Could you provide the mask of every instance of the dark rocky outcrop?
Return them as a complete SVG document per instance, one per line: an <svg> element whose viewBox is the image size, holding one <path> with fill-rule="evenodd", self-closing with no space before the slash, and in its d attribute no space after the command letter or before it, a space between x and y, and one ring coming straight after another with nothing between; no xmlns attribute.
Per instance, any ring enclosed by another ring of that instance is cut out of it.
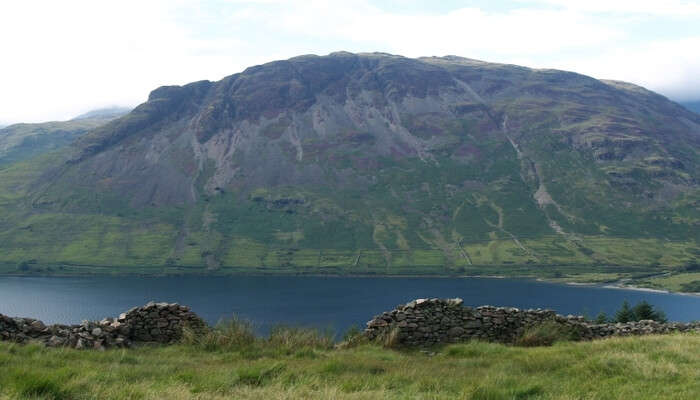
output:
<svg viewBox="0 0 700 400"><path fill-rule="evenodd" d="M661 334L673 332L700 331L700 322L690 323L660 323L649 320L625 323L592 324L580 316L561 316L550 310L522 310L510 307L483 306L474 308L463 306L461 299L418 299L377 316L368 322L364 335L371 340L392 334L396 335L399 344L407 346L425 346L466 341L474 339L505 343L513 343L522 335L527 328L548 322L552 322L566 326L578 340L589 340L615 336L654 334Z"/></svg>
<svg viewBox="0 0 700 400"><path fill-rule="evenodd" d="M473 265L596 265L641 266L662 263L664 267L680 266L697 258L700 180L700 116L657 94L631 84L599 80L571 72L525 68L451 56L414 59L382 53L335 53L325 56L309 55L255 66L217 81L158 88L132 112L86 133L61 152L14 169L0 169L0 195L11 193L0 217L0 262L20 265L26 247L34 248L38 265L142 266L200 268L202 273L228 267L287 269L294 273L321 266L320 272L370 274L459 273ZM626 252L613 252L600 238L625 239ZM474 255L485 242L509 243L515 239L515 246L497 244L500 250ZM315 251L320 257L286 257L271 252ZM60 249L84 245L85 238L102 245L64 254ZM143 246L121 246L141 234L149 238ZM627 240L658 240L655 245ZM218 238L216 247L202 237ZM270 249L269 256L259 253L262 247ZM670 246L675 239L687 244Z"/></svg>
<svg viewBox="0 0 700 400"><path fill-rule="evenodd" d="M29 318L13 318L0 314L0 340L11 341L22 343L33 341L39 342L51 347L70 347L78 349L101 349L119 347L128 347L134 344L143 343L173 343L181 338L184 326L200 332L206 329L206 323L187 307L173 303L155 303L151 302L143 306L134 308L122 314L117 318L106 318L100 321L85 321L78 325L46 325L41 321Z"/></svg>

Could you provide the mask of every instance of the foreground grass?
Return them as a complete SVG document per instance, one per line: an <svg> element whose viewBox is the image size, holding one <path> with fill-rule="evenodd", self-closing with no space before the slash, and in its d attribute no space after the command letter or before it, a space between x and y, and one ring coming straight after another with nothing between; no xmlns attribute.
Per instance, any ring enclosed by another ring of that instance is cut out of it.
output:
<svg viewBox="0 0 700 400"><path fill-rule="evenodd" d="M618 338L585 343L558 343L551 347L525 348L477 342L447 346L431 353L416 351L399 351L366 344L344 349L333 349L322 341L310 340L308 346L296 340L254 341L243 340L239 343L184 344L170 347L149 347L101 352L45 348L35 345L0 344L0 399L42 398L46 399L308 399L549 399L697 399L700 394L700 335L686 334L632 338Z"/></svg>

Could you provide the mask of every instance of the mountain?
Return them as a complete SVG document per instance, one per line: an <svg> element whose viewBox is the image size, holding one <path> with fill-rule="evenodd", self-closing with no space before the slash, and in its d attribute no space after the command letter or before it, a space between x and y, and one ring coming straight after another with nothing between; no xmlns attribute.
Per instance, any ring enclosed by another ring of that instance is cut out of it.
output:
<svg viewBox="0 0 700 400"><path fill-rule="evenodd" d="M59 121L40 123L23 123L15 124L5 127L0 127L0 168L11 163L24 160L68 145L79 136L112 120L128 113L130 109L120 108L112 108L91 111L69 121Z"/></svg>
<svg viewBox="0 0 700 400"><path fill-rule="evenodd" d="M697 113L700 113L700 101L695 101L693 102L687 102L681 103L683 106L689 110L693 111Z"/></svg>
<svg viewBox="0 0 700 400"><path fill-rule="evenodd" d="M111 107L103 108L92 110L73 118L73 120L95 119L99 119L110 120L122 116L128 113L133 109L126 107L111 106Z"/></svg>
<svg viewBox="0 0 700 400"><path fill-rule="evenodd" d="M216 82L203 81L154 89L148 100L126 115L88 132L59 154L53 153L0 170L0 261L10 265L30 261L39 264L92 266L90 271L160 271L163 267L191 271L260 271L394 273L490 272L533 265L541 271L576 269L589 272L612 266L680 266L698 259L700 143L700 116L655 93L630 83L600 80L570 72L497 64L453 56L412 59L388 54L354 54L342 52L319 57L311 55L255 66Z"/></svg>

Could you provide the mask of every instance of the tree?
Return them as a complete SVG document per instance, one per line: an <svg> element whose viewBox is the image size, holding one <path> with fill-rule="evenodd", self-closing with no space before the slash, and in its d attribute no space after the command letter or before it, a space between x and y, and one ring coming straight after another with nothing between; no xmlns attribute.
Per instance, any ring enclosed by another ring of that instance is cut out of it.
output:
<svg viewBox="0 0 700 400"><path fill-rule="evenodd" d="M635 315L628 302L625 300L622 305L620 309L616 313L614 322L625 323L630 322L635 320Z"/></svg>
<svg viewBox="0 0 700 400"><path fill-rule="evenodd" d="M596 317L594 321L597 324L603 324L608 322L609 320L607 315L605 312L601 311Z"/></svg>
<svg viewBox="0 0 700 400"><path fill-rule="evenodd" d="M663 323L667 322L666 314L663 311L654 309L652 305L645 301L638 302L633 308L627 301L624 301L620 309L616 312L615 317L612 321L622 323L633 322L643 320L652 320Z"/></svg>
<svg viewBox="0 0 700 400"><path fill-rule="evenodd" d="M663 323L667 321L666 317L664 312L659 310L655 310L653 306L645 301L636 304L632 310L635 316L635 321L644 320L652 320Z"/></svg>

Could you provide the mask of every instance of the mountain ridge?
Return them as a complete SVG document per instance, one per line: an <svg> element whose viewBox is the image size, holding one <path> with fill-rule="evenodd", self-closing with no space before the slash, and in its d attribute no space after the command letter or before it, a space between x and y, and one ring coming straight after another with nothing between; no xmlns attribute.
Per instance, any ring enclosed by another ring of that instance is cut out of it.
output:
<svg viewBox="0 0 700 400"><path fill-rule="evenodd" d="M236 267L298 270L307 266L338 268L357 273L410 273L418 267L423 271L454 271L481 265L683 265L697 259L700 117L664 97L633 84L596 79L566 71L534 69L449 56L414 59L380 53L358 54L341 52L323 56L307 55L251 67L216 82L203 81L154 89L147 101L129 113L81 136L70 149L41 168L22 188L25 197L7 209L25 211L3 221L12 232L39 215L58 221L71 216L90 221L110 221L98 232L85 233L75 224L62 240L70 247L85 241L89 255L46 249L45 261L81 260L87 264L108 264L102 242L122 265L200 266L210 271ZM131 254L144 236L156 241ZM6 261L21 260L22 253L16 251Z"/></svg>

